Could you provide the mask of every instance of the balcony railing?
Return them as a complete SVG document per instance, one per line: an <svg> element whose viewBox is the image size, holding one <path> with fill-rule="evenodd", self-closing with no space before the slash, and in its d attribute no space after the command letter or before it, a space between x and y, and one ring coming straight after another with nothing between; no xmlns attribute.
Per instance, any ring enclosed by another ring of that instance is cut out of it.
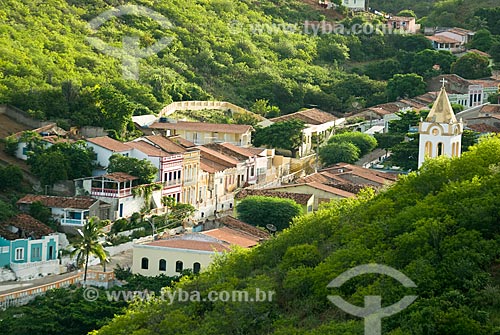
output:
<svg viewBox="0 0 500 335"><path fill-rule="evenodd" d="M84 224L84 220L82 219L78 219L62 218L60 221L62 225L82 225Z"/></svg>
<svg viewBox="0 0 500 335"><path fill-rule="evenodd" d="M131 188L121 189L120 190L116 189L96 188L92 187L91 190L91 195L97 196L108 197L113 197L111 198L127 196L132 194Z"/></svg>
<svg viewBox="0 0 500 335"><path fill-rule="evenodd" d="M170 180L163 183L165 189L165 187L180 186L182 184L182 180L180 179L173 179L175 180Z"/></svg>

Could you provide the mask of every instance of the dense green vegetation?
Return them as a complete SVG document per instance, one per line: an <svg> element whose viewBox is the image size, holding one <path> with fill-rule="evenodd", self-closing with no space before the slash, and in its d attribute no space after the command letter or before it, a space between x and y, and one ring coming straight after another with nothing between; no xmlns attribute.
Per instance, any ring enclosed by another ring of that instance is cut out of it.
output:
<svg viewBox="0 0 500 335"><path fill-rule="evenodd" d="M303 34L303 22L323 19L319 13L297 0L280 3L267 0L257 3L249 1L201 0L194 2L133 1L127 3L148 7L169 19L173 25L171 29L161 29L158 23L146 17L127 16L111 19L94 32L89 29L87 22L106 10L121 5L121 1L89 1L85 2L56 0L27 2L8 0L0 10L0 50L2 54L0 70L0 103L9 103L27 111L37 118L58 120L65 125L101 125L115 138L130 138L136 135L130 116L157 112L170 101L216 99L231 101L249 109L260 99L274 106L271 115L291 113L307 105L315 105L325 110L345 112L353 109L353 101L368 106L387 101L384 80L391 78L373 68L364 69L364 65L358 63L390 59L387 64L391 74L416 72L421 75L436 74L449 71L449 66L434 60L415 68L412 60L416 54L431 47L423 36L384 35L378 31L363 35ZM141 46L150 46L162 38L173 38L172 43L159 53L140 61L139 81L123 79L120 60L101 53L86 42L88 36L99 38L116 47L120 47L122 36L139 36ZM346 28L365 22L363 17L356 17L343 20ZM435 64L441 64L441 70L431 70ZM294 27L292 32L283 28L287 25ZM354 73L346 72L350 67ZM350 63L357 65L344 67Z"/></svg>
<svg viewBox="0 0 500 335"><path fill-rule="evenodd" d="M357 160L371 151L377 146L377 140L370 135L359 132L345 132L332 136L324 146L320 147L319 154L321 160L326 166L341 162L350 163L356 162Z"/></svg>
<svg viewBox="0 0 500 335"><path fill-rule="evenodd" d="M127 304L123 299L117 301L107 299L112 292L126 291L154 294L159 294L162 287L170 286L174 282L179 281L179 276L170 277L163 275L152 277L146 277L139 275L133 275L127 270L118 267L115 272L117 278L126 281L122 287L115 287L109 290L98 289L98 298L94 301L85 300L85 289L81 287L71 287L67 289L56 289L48 291L45 295L38 297L27 305L19 307L12 307L4 311L0 311L0 326L5 334L16 335L36 334L41 335L84 335L91 331L104 325L112 319L115 315L123 313ZM186 271L182 275L191 276L190 272Z"/></svg>
<svg viewBox="0 0 500 335"><path fill-rule="evenodd" d="M248 196L239 202L236 207L239 219L249 224L263 228L270 224L275 226L280 231L286 228L288 228L293 218L303 214L302 207L292 200L274 197L258 196Z"/></svg>
<svg viewBox="0 0 500 335"><path fill-rule="evenodd" d="M382 295L385 307L410 294L418 295L416 302L399 314L383 319L383 332L390 335L413 334L496 334L500 329L500 278L498 267L500 248L498 197L500 190L500 137L494 137L481 142L459 158L449 159L444 157L427 161L418 173L411 173L389 188L376 195L368 191L361 192L358 198L331 202L315 213L296 219L291 227L264 244L251 250L239 251L223 256L208 270L196 278L176 284L186 290L198 290L203 295L212 290L272 290L276 292L273 301L256 303L228 302L205 302L175 303L156 301L129 307L125 315L118 316L108 325L103 327L97 334L250 334L362 334L363 321L343 313L327 300L327 294L339 294L352 303L362 307L365 295ZM404 289L400 284L385 276L365 275L352 279L337 290L327 290L328 283L341 273L355 266L372 262L389 265L403 272L418 285L416 289Z"/></svg>

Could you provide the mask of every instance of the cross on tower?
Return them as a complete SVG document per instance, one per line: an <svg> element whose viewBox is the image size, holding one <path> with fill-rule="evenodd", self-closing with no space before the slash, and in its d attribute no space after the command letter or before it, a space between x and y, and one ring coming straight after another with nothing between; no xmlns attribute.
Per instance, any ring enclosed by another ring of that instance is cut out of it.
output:
<svg viewBox="0 0 500 335"><path fill-rule="evenodd" d="M442 83L442 87L445 87L445 83L449 82L446 80L444 79L446 78L442 78L442 80L440 82Z"/></svg>

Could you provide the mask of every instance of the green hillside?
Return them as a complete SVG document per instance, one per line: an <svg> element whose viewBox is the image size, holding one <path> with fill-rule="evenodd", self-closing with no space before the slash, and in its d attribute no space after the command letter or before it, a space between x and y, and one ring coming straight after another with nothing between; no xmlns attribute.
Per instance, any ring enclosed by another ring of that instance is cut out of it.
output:
<svg viewBox="0 0 500 335"><path fill-rule="evenodd" d="M119 316L96 333L100 335L135 334L311 334L363 334L363 321L343 313L327 300L327 294L338 294L355 305L362 306L365 295L382 295L385 307L410 294L418 295L416 302L399 314L383 319L383 334L422 334L487 335L500 333L500 279L498 272L500 249L500 213L498 205L500 188L500 136L483 141L458 159L441 159L429 161L418 174L412 173L378 195L366 192L357 199L332 202L316 213L297 220L290 229L253 250L236 252L218 261L211 269L192 280L187 280L176 286L188 291L200 291L203 295L213 290L272 290L276 292L272 302L247 303L229 302L201 302L179 303L158 302L139 303L131 306L125 315ZM386 276L364 275L349 281L336 291L327 289L327 284L338 275L352 267L368 263L377 263L391 266L403 272L417 284L417 289L406 289Z"/></svg>
<svg viewBox="0 0 500 335"><path fill-rule="evenodd" d="M483 8L498 7L500 4L497 0L477 0L473 1L467 0L370 0L370 7L380 11L395 14L404 9L410 9L414 11L418 18L428 17L422 23L429 26L462 27L472 29L479 29L484 27L483 23L475 17L475 13L478 9Z"/></svg>
<svg viewBox="0 0 500 335"><path fill-rule="evenodd" d="M127 5L141 5L164 16L173 26L165 30L154 20L141 16L127 15L109 20L94 33L89 27L88 22L106 10L123 5L123 1L5 0L0 9L0 103L9 103L30 112L38 118L65 119L75 125L100 125L118 132L125 131L130 115L157 112L170 101L216 99L227 100L248 108L258 99L268 99L272 105L279 106L284 113L293 112L309 104L317 104L329 110L338 108L341 103L362 95L369 104L383 102L384 84L354 75L347 75L339 66L348 56L349 48L357 53L357 57L372 57L370 47L362 48L358 37L327 36L319 37L303 34L303 22L323 19L319 13L297 0L281 1L220 0L172 1L128 1ZM101 53L86 41L86 37L96 37L119 49L123 36L140 36L140 47L152 46L162 38L172 38L172 42L164 49L140 62L139 81L123 80L120 60ZM353 87L349 90L338 90L345 82Z"/></svg>

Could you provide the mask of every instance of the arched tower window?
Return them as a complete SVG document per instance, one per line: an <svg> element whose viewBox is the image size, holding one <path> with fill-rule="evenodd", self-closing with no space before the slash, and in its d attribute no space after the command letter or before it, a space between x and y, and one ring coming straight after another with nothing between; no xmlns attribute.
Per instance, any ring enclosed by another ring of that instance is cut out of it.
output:
<svg viewBox="0 0 500 335"><path fill-rule="evenodd" d="M443 142L442 144L441 142L437 144L437 156L439 156L443 155L444 151L444 149Z"/></svg>
<svg viewBox="0 0 500 335"><path fill-rule="evenodd" d="M149 259L145 257L144 256L141 260L141 269L148 269L149 267Z"/></svg>
<svg viewBox="0 0 500 335"><path fill-rule="evenodd" d="M425 145L425 155L428 156L432 157L432 143L429 141L427 141Z"/></svg>

